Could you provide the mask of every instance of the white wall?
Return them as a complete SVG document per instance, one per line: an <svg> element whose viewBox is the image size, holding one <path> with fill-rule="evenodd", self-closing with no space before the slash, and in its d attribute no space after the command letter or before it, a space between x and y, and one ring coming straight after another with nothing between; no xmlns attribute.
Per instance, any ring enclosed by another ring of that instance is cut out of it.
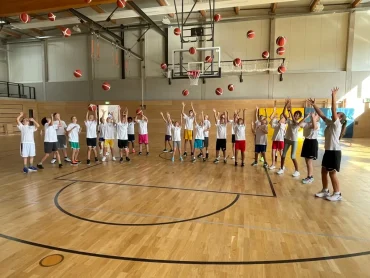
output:
<svg viewBox="0 0 370 278"><path fill-rule="evenodd" d="M353 48L352 71L363 71L370 70L370 28L369 30L370 22L370 11L365 11L361 12L355 12L355 20L354 39Z"/></svg>
<svg viewBox="0 0 370 278"><path fill-rule="evenodd" d="M7 51L6 53L7 48L5 44L5 46L1 44L0 45L0 81L8 81L8 68L7 55Z"/></svg>

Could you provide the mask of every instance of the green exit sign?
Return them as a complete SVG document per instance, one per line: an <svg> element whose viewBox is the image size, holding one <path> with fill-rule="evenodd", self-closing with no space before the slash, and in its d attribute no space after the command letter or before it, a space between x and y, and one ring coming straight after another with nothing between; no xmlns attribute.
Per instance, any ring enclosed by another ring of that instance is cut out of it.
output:
<svg viewBox="0 0 370 278"><path fill-rule="evenodd" d="M108 105L111 103L109 101L105 101L105 104Z"/></svg>

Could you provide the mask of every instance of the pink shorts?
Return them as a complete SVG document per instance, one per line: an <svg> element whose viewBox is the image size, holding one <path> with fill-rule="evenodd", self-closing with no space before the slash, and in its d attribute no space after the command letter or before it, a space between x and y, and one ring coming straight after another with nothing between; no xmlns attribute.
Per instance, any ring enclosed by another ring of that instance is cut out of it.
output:
<svg viewBox="0 0 370 278"><path fill-rule="evenodd" d="M148 144L148 134L140 134L139 137L139 144Z"/></svg>
<svg viewBox="0 0 370 278"><path fill-rule="evenodd" d="M273 151L274 149L277 150L283 150L284 148L284 141L273 141L272 147Z"/></svg>

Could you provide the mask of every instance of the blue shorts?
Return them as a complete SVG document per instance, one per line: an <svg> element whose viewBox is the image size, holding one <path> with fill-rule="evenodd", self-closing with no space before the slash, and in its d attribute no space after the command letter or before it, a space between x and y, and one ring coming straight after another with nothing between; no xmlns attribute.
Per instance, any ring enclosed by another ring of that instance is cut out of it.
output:
<svg viewBox="0 0 370 278"><path fill-rule="evenodd" d="M267 148L267 145L255 145L255 152L258 153L265 153Z"/></svg>
<svg viewBox="0 0 370 278"><path fill-rule="evenodd" d="M104 138L100 137L99 140L99 142L104 142L106 140Z"/></svg>
<svg viewBox="0 0 370 278"><path fill-rule="evenodd" d="M194 148L197 149L202 149L203 147L203 140L199 139L195 139L194 144Z"/></svg>

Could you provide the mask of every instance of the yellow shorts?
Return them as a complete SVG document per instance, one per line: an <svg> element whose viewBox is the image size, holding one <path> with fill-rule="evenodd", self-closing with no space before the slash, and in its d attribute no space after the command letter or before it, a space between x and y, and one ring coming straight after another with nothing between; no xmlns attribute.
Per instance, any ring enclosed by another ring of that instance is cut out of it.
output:
<svg viewBox="0 0 370 278"><path fill-rule="evenodd" d="M114 140L112 139L105 139L104 143L104 147L108 147L106 148L110 147L113 148L114 146Z"/></svg>
<svg viewBox="0 0 370 278"><path fill-rule="evenodd" d="M193 138L193 131L191 130L184 130L184 139L187 140L192 140Z"/></svg>

